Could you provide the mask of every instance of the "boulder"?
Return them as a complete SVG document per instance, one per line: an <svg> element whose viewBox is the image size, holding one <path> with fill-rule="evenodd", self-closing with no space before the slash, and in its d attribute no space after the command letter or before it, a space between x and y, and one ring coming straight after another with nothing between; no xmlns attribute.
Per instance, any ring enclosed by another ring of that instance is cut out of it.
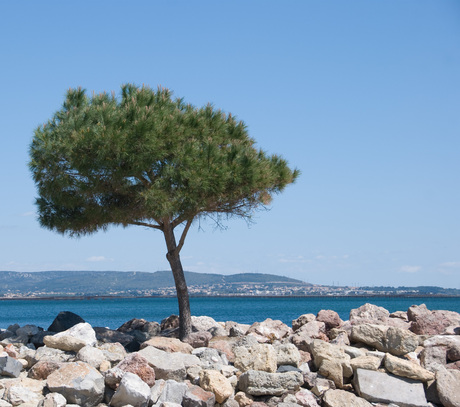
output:
<svg viewBox="0 0 460 407"><path fill-rule="evenodd" d="M424 368L433 372L437 371L440 367L445 367L447 363L447 346L429 346L422 349L420 356L420 360L421 364Z"/></svg>
<svg viewBox="0 0 460 407"><path fill-rule="evenodd" d="M60 363L71 361L74 359L74 354L62 351L62 350L51 348L45 346L37 349L32 357L28 357L29 367L40 361L49 361L53 362Z"/></svg>
<svg viewBox="0 0 460 407"><path fill-rule="evenodd" d="M44 342L46 346L66 351L71 351L78 352L82 347L87 345L91 346L95 346L97 342L96 333L89 323L79 323L64 331L62 331L52 336L48 336L44 337Z"/></svg>
<svg viewBox="0 0 460 407"><path fill-rule="evenodd" d="M212 368L216 370L223 365L228 365L228 361L224 353L222 355L215 349L202 347L204 348L198 348L193 350L192 354L198 357L200 360L201 367L206 368Z"/></svg>
<svg viewBox="0 0 460 407"><path fill-rule="evenodd" d="M17 360L7 355L3 356L0 356L0 374L1 376L12 377L19 377L20 373L23 369L23 365Z"/></svg>
<svg viewBox="0 0 460 407"><path fill-rule="evenodd" d="M161 329L159 323L155 322L146 321L145 319L140 319L134 318L120 326L117 331L124 333L131 333L134 331L138 331L146 333L149 338L159 335Z"/></svg>
<svg viewBox="0 0 460 407"><path fill-rule="evenodd" d="M207 391L214 393L217 403L224 403L226 399L233 395L233 388L228 379L220 373L214 370L202 370L200 373L200 387Z"/></svg>
<svg viewBox="0 0 460 407"><path fill-rule="evenodd" d="M65 364L59 369L50 374L47 379L47 386L51 392L56 392L61 394L67 399L68 403L77 404L84 407L91 407L96 405L102 401L104 394L105 386L103 376L95 369L91 366L83 362L74 362Z"/></svg>
<svg viewBox="0 0 460 407"><path fill-rule="evenodd" d="M161 321L160 327L161 331L178 329L179 325L179 316L173 314L166 318Z"/></svg>
<svg viewBox="0 0 460 407"><path fill-rule="evenodd" d="M216 399L214 393L205 390L198 386L190 384L188 387L188 389L184 395L182 401L182 407L214 407Z"/></svg>
<svg viewBox="0 0 460 407"><path fill-rule="evenodd" d="M301 359L301 355L299 351L295 345L290 343L284 344L278 344L274 345L276 353L277 366L284 365L291 365L296 367L299 366Z"/></svg>
<svg viewBox="0 0 460 407"><path fill-rule="evenodd" d="M314 394L309 390L305 389L302 389L295 393L295 397L297 401L297 405L298 404L304 407L320 407L318 403L318 401Z"/></svg>
<svg viewBox="0 0 460 407"><path fill-rule="evenodd" d="M277 369L277 354L274 347L269 344L261 344L257 343L251 346L236 346L233 350L235 356L234 365L236 368L243 372L250 370L256 370L274 373Z"/></svg>
<svg viewBox="0 0 460 407"><path fill-rule="evenodd" d="M163 385L160 388L159 397L157 398L156 405L163 405L166 403L172 403L180 405L182 404L183 398L189 387L184 383L180 383L176 381L172 380L168 380L161 384ZM152 391L153 394L153 388Z"/></svg>
<svg viewBox="0 0 460 407"><path fill-rule="evenodd" d="M298 329L295 332L291 339L292 343L300 350L310 352L310 344L316 339L320 339L324 341L329 342L329 340L326 334L326 330L324 322L315 321L311 321L303 325Z"/></svg>
<svg viewBox="0 0 460 407"><path fill-rule="evenodd" d="M418 337L409 331L395 327L389 327L384 325L366 324L362 324L353 326L351 336L352 341L362 343L384 352L388 352L397 355L403 355L414 351L418 345Z"/></svg>
<svg viewBox="0 0 460 407"><path fill-rule="evenodd" d="M324 322L327 330L340 327L341 326L343 322L339 316L337 312L330 310L320 310L316 316L316 320L320 322Z"/></svg>
<svg viewBox="0 0 460 407"><path fill-rule="evenodd" d="M105 356L102 350L96 348L92 346L86 345L78 351L77 356L76 354L76 359L89 364L98 370L101 363L105 360Z"/></svg>
<svg viewBox="0 0 460 407"><path fill-rule="evenodd" d="M396 404L401 407L426 407L427 405L424 388L422 383L410 379L397 377L386 373L379 372L361 369L357 369L354 379L354 387L359 396L371 402L392 403Z"/></svg>
<svg viewBox="0 0 460 407"><path fill-rule="evenodd" d="M65 351L77 352L86 345L85 341L81 339L70 336L63 336L59 337L53 336L45 336L43 339L45 346Z"/></svg>
<svg viewBox="0 0 460 407"><path fill-rule="evenodd" d="M198 332L193 332L186 337L183 342L190 345L193 348L207 347L209 343L209 342L212 338L213 337L211 333L207 331L196 331Z"/></svg>
<svg viewBox="0 0 460 407"><path fill-rule="evenodd" d="M174 338L162 337L158 336L152 338L141 344L141 349L142 349L148 346L152 346L163 351L170 353L178 352L192 354L193 347L187 343L182 342L178 339Z"/></svg>
<svg viewBox="0 0 460 407"><path fill-rule="evenodd" d="M99 343L119 343L127 350L131 352L137 352L140 348L140 344L138 340L132 335L124 333L118 331L103 327L95 327L96 337Z"/></svg>
<svg viewBox="0 0 460 407"><path fill-rule="evenodd" d="M214 337L208 342L208 347L218 350L221 353L225 354L229 362L234 363L235 357L233 350L234 346L236 346L239 337Z"/></svg>
<svg viewBox="0 0 460 407"><path fill-rule="evenodd" d="M261 343L272 343L275 341L279 341L288 336L292 333L292 329L279 320L273 320L269 318L261 322L257 322L253 323L246 333L248 335L252 335Z"/></svg>
<svg viewBox="0 0 460 407"><path fill-rule="evenodd" d="M380 367L382 360L381 358L373 356L360 356L350 360L350 364L353 370L354 371L355 371L359 368L369 370L373 370L375 371Z"/></svg>
<svg viewBox="0 0 460 407"><path fill-rule="evenodd" d="M336 390L330 389L324 393L323 402L325 407L372 407L372 404L362 398L360 398L353 394L349 392L342 390Z"/></svg>
<svg viewBox="0 0 460 407"><path fill-rule="evenodd" d="M52 323L47 330L53 332L60 332L65 331L77 324L86 322L79 316L69 311L63 311L57 315Z"/></svg>
<svg viewBox="0 0 460 407"><path fill-rule="evenodd" d="M58 362L54 362L49 360L43 360L38 362L29 370L28 375L29 378L37 380L45 380L52 373L62 367L62 363Z"/></svg>
<svg viewBox="0 0 460 407"><path fill-rule="evenodd" d="M43 400L41 400L37 406L38 407L64 407L67 405L67 401L64 396L58 393L48 393Z"/></svg>
<svg viewBox="0 0 460 407"><path fill-rule="evenodd" d="M137 353L130 354L113 368L105 372L105 380L109 387L115 389L119 381L124 377L124 373L128 372L136 375L150 387L152 387L155 383L155 372L146 359Z"/></svg>
<svg viewBox="0 0 460 407"><path fill-rule="evenodd" d="M194 332L207 331L211 333L213 337L216 336L225 336L228 334L224 327L212 318L207 316L192 316L191 319L192 325L192 329Z"/></svg>
<svg viewBox="0 0 460 407"><path fill-rule="evenodd" d="M103 343L102 345L98 346L98 350L99 348L103 353L105 360L109 361L111 363L118 363L122 360L127 356L127 353L124 347L119 343Z"/></svg>
<svg viewBox="0 0 460 407"><path fill-rule="evenodd" d="M196 356L182 353L168 353L148 345L147 347L139 351L138 354L143 357L148 361L149 365L153 367L155 371L156 378L163 379L170 379L179 381L186 379L186 369L187 367L200 364L200 360Z"/></svg>
<svg viewBox="0 0 460 407"><path fill-rule="evenodd" d="M411 323L410 330L415 333L421 335L452 335L456 334L455 329L460 326L460 314L456 312L450 311L438 310L432 311L428 310L426 306L422 304L423 305L410 307L408 311L408 318Z"/></svg>
<svg viewBox="0 0 460 407"><path fill-rule="evenodd" d="M387 371L397 376L403 377L424 382L434 380L435 376L433 373L421 367L416 363L393 356L391 354L387 354L384 361L385 367Z"/></svg>
<svg viewBox="0 0 460 407"><path fill-rule="evenodd" d="M377 306L372 304L367 303L356 309L351 309L349 319L352 325L370 324L379 325L388 325L388 320L390 316L389 311L382 307Z"/></svg>
<svg viewBox="0 0 460 407"><path fill-rule="evenodd" d="M314 362L318 368L320 374L334 381L335 385L339 387L343 387L343 378L349 378L354 374L350 364L350 357L342 348L320 340L314 340L310 346Z"/></svg>
<svg viewBox="0 0 460 407"><path fill-rule="evenodd" d="M436 386L438 393L439 398L444 407L460 407L460 371L454 370L441 369L436 372Z"/></svg>
<svg viewBox="0 0 460 407"><path fill-rule="evenodd" d="M239 378L238 385L239 389L253 396L278 396L290 391L297 391L303 383L303 375L297 372L277 373L272 373L250 370L241 375Z"/></svg>
<svg viewBox="0 0 460 407"><path fill-rule="evenodd" d="M12 385L7 387L4 394L3 399L10 403L11 405L15 406L27 404L36 406L43 398L42 394L31 390L27 388L20 385Z"/></svg>
<svg viewBox="0 0 460 407"><path fill-rule="evenodd" d="M294 332L298 330L299 328L309 322L312 322L316 320L316 316L315 315L310 313L311 314L304 314L300 316L296 319L292 321L292 328Z"/></svg>
<svg viewBox="0 0 460 407"><path fill-rule="evenodd" d="M126 372L121 380L119 385L110 402L110 405L114 407L122 407L128 405L135 407L144 407L148 405L148 401L150 398L150 387L134 373Z"/></svg>

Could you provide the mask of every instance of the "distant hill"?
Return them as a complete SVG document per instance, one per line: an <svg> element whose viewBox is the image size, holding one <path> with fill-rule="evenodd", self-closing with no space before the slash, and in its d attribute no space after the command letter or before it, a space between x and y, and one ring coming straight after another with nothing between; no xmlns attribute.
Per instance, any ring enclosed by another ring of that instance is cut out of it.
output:
<svg viewBox="0 0 460 407"><path fill-rule="evenodd" d="M143 272L91 271L66 271L22 272L0 271L0 295L14 294L18 295L34 293L38 295L110 295L137 294L141 291L145 292L170 288L174 288L174 281L171 271ZM190 272L185 272L186 281L189 287L196 286L242 285L252 283L287 286L292 285L298 286L311 285L302 281L286 277L268 274L245 273L227 276L218 274L210 274Z"/></svg>
<svg viewBox="0 0 460 407"><path fill-rule="evenodd" d="M66 271L22 272L0 271L0 298L29 297L94 296L176 296L175 285L171 271L143 272L95 271ZM296 279L270 274L248 273L229 275L184 272L191 296L241 295L262 296L460 296L460 290L430 286L408 287L348 287L317 285L310 284Z"/></svg>

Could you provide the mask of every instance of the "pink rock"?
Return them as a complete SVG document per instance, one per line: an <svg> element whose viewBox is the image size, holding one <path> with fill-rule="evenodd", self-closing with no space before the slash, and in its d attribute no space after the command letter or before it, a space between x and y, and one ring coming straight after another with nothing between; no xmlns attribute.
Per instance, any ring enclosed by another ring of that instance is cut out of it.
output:
<svg viewBox="0 0 460 407"><path fill-rule="evenodd" d="M429 311L423 303L421 306L413 306L408 309L408 317L411 322L410 330L415 333L421 335L452 335L456 334L455 330L460 326L460 314L456 312L452 311L439 310Z"/></svg>
<svg viewBox="0 0 460 407"><path fill-rule="evenodd" d="M302 389L296 393L295 396L297 400L297 403L305 407L319 407L319 405L317 399L313 393L309 390L305 389Z"/></svg>
<svg viewBox="0 0 460 407"><path fill-rule="evenodd" d="M212 338L212 334L210 332L206 331L200 331L196 332L192 332L187 338L185 338L184 342L190 345L194 348L204 347L208 347L209 342Z"/></svg>
<svg viewBox="0 0 460 407"><path fill-rule="evenodd" d="M299 328L292 337L292 342L298 349L303 351L310 352L310 345L314 339L320 339L329 342L329 338L327 337L326 332L325 323L316 321L311 321L304 325Z"/></svg>
<svg viewBox="0 0 460 407"><path fill-rule="evenodd" d="M183 399L184 405L209 406L215 406L215 397L214 393L207 391L196 385L188 384L189 388Z"/></svg>
<svg viewBox="0 0 460 407"><path fill-rule="evenodd" d="M460 370L460 361L455 361L457 362L449 363L445 366L447 367L445 368L455 370Z"/></svg>
<svg viewBox="0 0 460 407"><path fill-rule="evenodd" d="M388 320L390 315L389 311L382 307L377 306L372 304L367 303L362 306L356 309L351 309L349 319L352 324L355 325L366 323L375 324L382 324L387 325Z"/></svg>
<svg viewBox="0 0 460 407"><path fill-rule="evenodd" d="M316 321L324 322L326 326L326 329L329 330L333 328L337 328L341 326L343 322L339 316L338 313L332 310L322 310L320 311L319 311L316 317Z"/></svg>
<svg viewBox="0 0 460 407"><path fill-rule="evenodd" d="M229 362L233 363L235 360L235 355L233 351L234 346L239 339L236 337L213 337L209 342L208 347L215 349L225 354Z"/></svg>
<svg viewBox="0 0 460 407"><path fill-rule="evenodd" d="M132 353L119 363L115 368L117 368L124 372L128 372L133 373L140 377L141 379L151 387L155 384L155 373L154 369L150 366L145 358L136 353Z"/></svg>
<svg viewBox="0 0 460 407"><path fill-rule="evenodd" d="M255 322L248 330L246 334L250 334L256 337L257 340L262 343L267 342L272 342L276 340L280 340L288 336L292 332L291 328L279 320L272 320L271 318L267 318L267 319L261 322Z"/></svg>
<svg viewBox="0 0 460 407"><path fill-rule="evenodd" d="M19 357L19 354L15 348L13 344L8 344L5 348L4 346L4 350L8 355L9 356L16 359Z"/></svg>
<svg viewBox="0 0 460 407"><path fill-rule="evenodd" d="M28 377L37 380L42 380L46 379L49 375L58 369L63 365L60 363L49 361L39 361L28 371Z"/></svg>
<svg viewBox="0 0 460 407"><path fill-rule="evenodd" d="M292 321L292 327L293 331L297 331L300 327L308 323L316 320L316 316L314 314L308 313L310 314L304 314L300 316L296 319Z"/></svg>

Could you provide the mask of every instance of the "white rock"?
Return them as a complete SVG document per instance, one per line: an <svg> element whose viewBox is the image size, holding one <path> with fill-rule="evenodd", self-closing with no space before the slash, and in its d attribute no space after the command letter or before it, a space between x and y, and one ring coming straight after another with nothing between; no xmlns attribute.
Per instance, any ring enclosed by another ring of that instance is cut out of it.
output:
<svg viewBox="0 0 460 407"><path fill-rule="evenodd" d="M123 377L117 390L111 400L110 405L114 407L122 407L129 404L135 407L141 407L146 406L150 397L150 388L140 377L130 372L126 372Z"/></svg>

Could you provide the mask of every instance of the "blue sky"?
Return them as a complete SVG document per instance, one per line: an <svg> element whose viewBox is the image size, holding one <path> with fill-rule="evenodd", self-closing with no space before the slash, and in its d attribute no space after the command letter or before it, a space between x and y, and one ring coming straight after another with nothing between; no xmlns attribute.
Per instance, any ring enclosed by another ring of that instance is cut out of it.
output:
<svg viewBox="0 0 460 407"><path fill-rule="evenodd" d="M196 106L209 102L244 121L261 149L281 155L303 172L297 183L275 198L269 211L255 213L255 223L249 226L242 220L230 220L225 231L215 231L211 222L193 226L181 254L185 270L218 273L261 272L281 274L317 284L364 285L433 285L460 288L460 4L457 0L317 1L106 1L0 1L0 52L1 58L0 137L0 270L27 271L56 270L125 270L152 271L168 269L162 233L135 227L125 229L115 228L76 240L40 228L36 219L34 203L36 192L27 166L29 145L35 128L60 108L67 88L81 86L92 92L118 90L123 83L162 85Z"/></svg>

